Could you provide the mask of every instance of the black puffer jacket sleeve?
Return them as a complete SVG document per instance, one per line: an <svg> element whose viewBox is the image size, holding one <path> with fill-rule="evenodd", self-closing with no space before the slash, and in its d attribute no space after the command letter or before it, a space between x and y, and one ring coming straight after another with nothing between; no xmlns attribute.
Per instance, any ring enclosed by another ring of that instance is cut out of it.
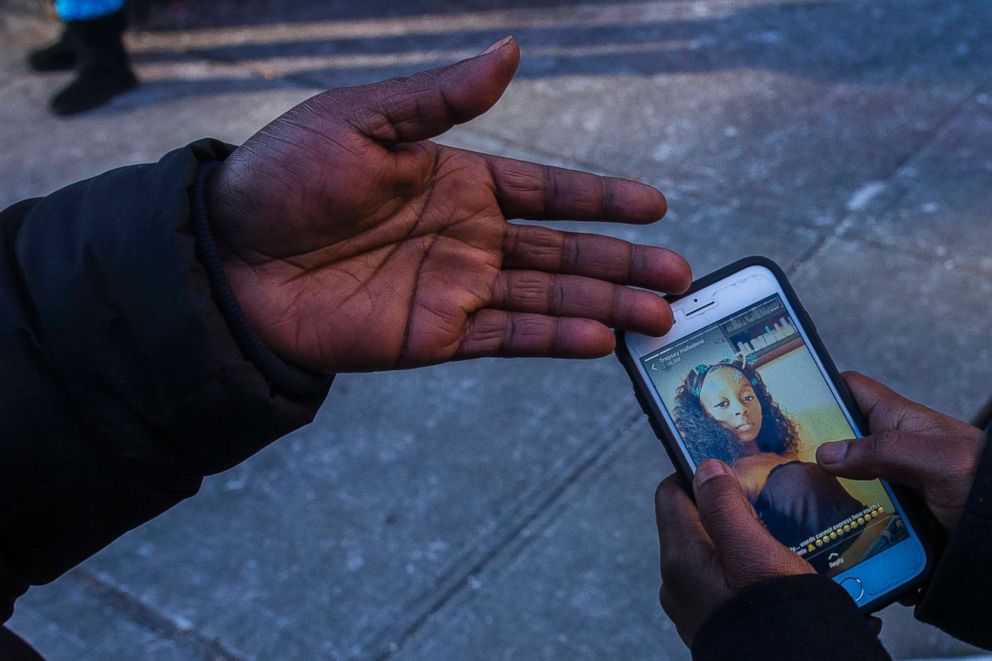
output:
<svg viewBox="0 0 992 661"><path fill-rule="evenodd" d="M126 532L197 492L203 476L231 467L275 439L311 421L326 394L329 381L307 394L280 390L245 354L215 300L191 226L191 193L200 165L225 158L232 148L216 141L202 141L172 152L157 163L118 169L12 207L0 214L0 540L0 621L9 617L14 599L33 584L47 583Z"/></svg>
<svg viewBox="0 0 992 661"><path fill-rule="evenodd" d="M917 617L968 643L992 650L992 438L989 437L964 511L949 540L922 599L916 610Z"/></svg>

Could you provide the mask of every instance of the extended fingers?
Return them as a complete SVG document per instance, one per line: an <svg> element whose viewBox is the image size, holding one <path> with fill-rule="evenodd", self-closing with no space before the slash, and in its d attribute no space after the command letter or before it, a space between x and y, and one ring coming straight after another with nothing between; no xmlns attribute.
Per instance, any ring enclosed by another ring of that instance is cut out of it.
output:
<svg viewBox="0 0 992 661"><path fill-rule="evenodd" d="M667 249L636 244L603 235L562 232L540 227L510 224L504 242L504 269L528 269L585 276L616 283L648 288L664 292L679 293L686 290L691 283L692 275L689 265L680 255Z"/></svg>
<svg viewBox="0 0 992 661"><path fill-rule="evenodd" d="M467 121L483 113L495 104L511 80L519 62L519 47L509 38L484 53L449 66L418 73L406 78L398 78L363 86L333 90L315 99L316 104L343 119L368 138L387 144L417 141L439 135L453 126Z"/></svg>
<svg viewBox="0 0 992 661"><path fill-rule="evenodd" d="M667 201L656 188L634 181L495 156L486 156L494 184L496 195L504 214L509 218L589 220L601 220L631 223L648 223L663 218L667 209Z"/></svg>
<svg viewBox="0 0 992 661"><path fill-rule="evenodd" d="M457 359L498 356L503 357L532 356L537 357L594 358L609 354L615 346L615 339L611 331L604 325L594 320L551 316L486 308L474 314L454 356Z"/></svg>
<svg viewBox="0 0 992 661"><path fill-rule="evenodd" d="M539 271L513 270L500 272L496 282L491 306L496 308L558 316L593 319L609 326L657 336L666 333L672 325L672 314L668 303L656 294L613 284L587 277L556 274Z"/></svg>

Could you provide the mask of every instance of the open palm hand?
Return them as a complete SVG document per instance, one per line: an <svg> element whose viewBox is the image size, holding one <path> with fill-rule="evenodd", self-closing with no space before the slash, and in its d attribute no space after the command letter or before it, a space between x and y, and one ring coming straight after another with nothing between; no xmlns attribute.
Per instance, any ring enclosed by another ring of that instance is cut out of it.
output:
<svg viewBox="0 0 992 661"><path fill-rule="evenodd" d="M273 350L298 365L327 372L402 368L482 356L597 357L612 351L614 340L608 325L655 335L667 332L672 313L660 295L630 286L677 292L687 288L692 277L686 262L673 252L596 235L558 232L544 227L507 223L507 218L601 220L641 223L658 220L667 209L662 194L647 185L446 147L427 140L488 110L500 97L515 72L520 54L513 40L505 40L479 56L445 68L366 86L334 90L315 96L278 118L236 150L212 177L207 188L211 223L222 250L226 273L252 327Z"/></svg>

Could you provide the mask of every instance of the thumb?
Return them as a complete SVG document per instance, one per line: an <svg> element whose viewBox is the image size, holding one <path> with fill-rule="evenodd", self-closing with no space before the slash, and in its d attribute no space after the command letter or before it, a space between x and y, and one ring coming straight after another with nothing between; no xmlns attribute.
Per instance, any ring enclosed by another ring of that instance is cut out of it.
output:
<svg viewBox="0 0 992 661"><path fill-rule="evenodd" d="M824 443L816 449L816 460L823 469L837 476L861 480L880 479L918 489L923 487L928 477L939 476L945 467L947 453L938 452L933 443L924 437L903 432L889 430L858 439Z"/></svg>
<svg viewBox="0 0 992 661"><path fill-rule="evenodd" d="M792 574L813 573L812 567L773 537L758 518L748 498L735 475L727 465L717 460L708 460L699 465L693 481L693 486L701 522L722 560L728 585L736 590L772 577Z"/></svg>
<svg viewBox="0 0 992 661"><path fill-rule="evenodd" d="M406 78L396 78L369 85L327 92L322 100L330 105L332 110L369 138L385 143L415 142L442 134L454 125L466 122L488 111L502 95L517 69L520 55L518 45L512 37L506 37L476 56L446 67L418 73Z"/></svg>

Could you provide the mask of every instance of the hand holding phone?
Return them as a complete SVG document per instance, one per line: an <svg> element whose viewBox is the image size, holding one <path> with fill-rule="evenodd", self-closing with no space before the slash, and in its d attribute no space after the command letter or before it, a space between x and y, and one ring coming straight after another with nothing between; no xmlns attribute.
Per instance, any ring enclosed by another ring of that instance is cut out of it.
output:
<svg viewBox="0 0 992 661"><path fill-rule="evenodd" d="M728 549L722 560L762 565L758 553L786 550L843 587L863 612L876 610L923 583L930 565L927 545L893 487L877 479L858 481L841 478L816 462L817 449L827 443L864 436L869 431L808 316L779 266L764 258L746 258L696 282L685 295L668 298L675 318L673 329L660 338L620 332L616 351L632 380L637 399L686 483L708 459L719 459L729 468L752 510L750 523L758 522L777 543ZM850 457L860 441L851 441Z"/></svg>
<svg viewBox="0 0 992 661"><path fill-rule="evenodd" d="M775 539L757 519L744 490L725 463L709 460L701 463L691 484L696 503L692 503L680 477L674 474L663 481L655 494L662 578L661 604L688 646L703 622L732 595L764 579L814 572L813 568ZM868 423L870 434L859 440L828 442L818 448L817 459L824 469L838 476L857 479L883 479L921 492L931 513L948 530L953 528L965 507L987 439L984 431L907 399L882 384L854 371L842 375Z"/></svg>
<svg viewBox="0 0 992 661"><path fill-rule="evenodd" d="M695 504L690 498L679 475L668 476L656 490L656 511L659 539L662 586L660 594L661 605L675 625L682 640L690 647L699 629L713 611L735 594L761 581L784 576L816 573L813 567L775 539L758 519L745 492L730 468L718 459L701 462L692 482Z"/></svg>
<svg viewBox="0 0 992 661"><path fill-rule="evenodd" d="M948 531L955 526L966 504L987 438L982 430L907 399L878 382L856 372L847 372L843 376L860 409L867 418L870 434L857 441L842 441L827 443L819 447L816 456L818 463L827 471L841 477L856 479L882 479L914 489L922 494L931 513Z"/></svg>

